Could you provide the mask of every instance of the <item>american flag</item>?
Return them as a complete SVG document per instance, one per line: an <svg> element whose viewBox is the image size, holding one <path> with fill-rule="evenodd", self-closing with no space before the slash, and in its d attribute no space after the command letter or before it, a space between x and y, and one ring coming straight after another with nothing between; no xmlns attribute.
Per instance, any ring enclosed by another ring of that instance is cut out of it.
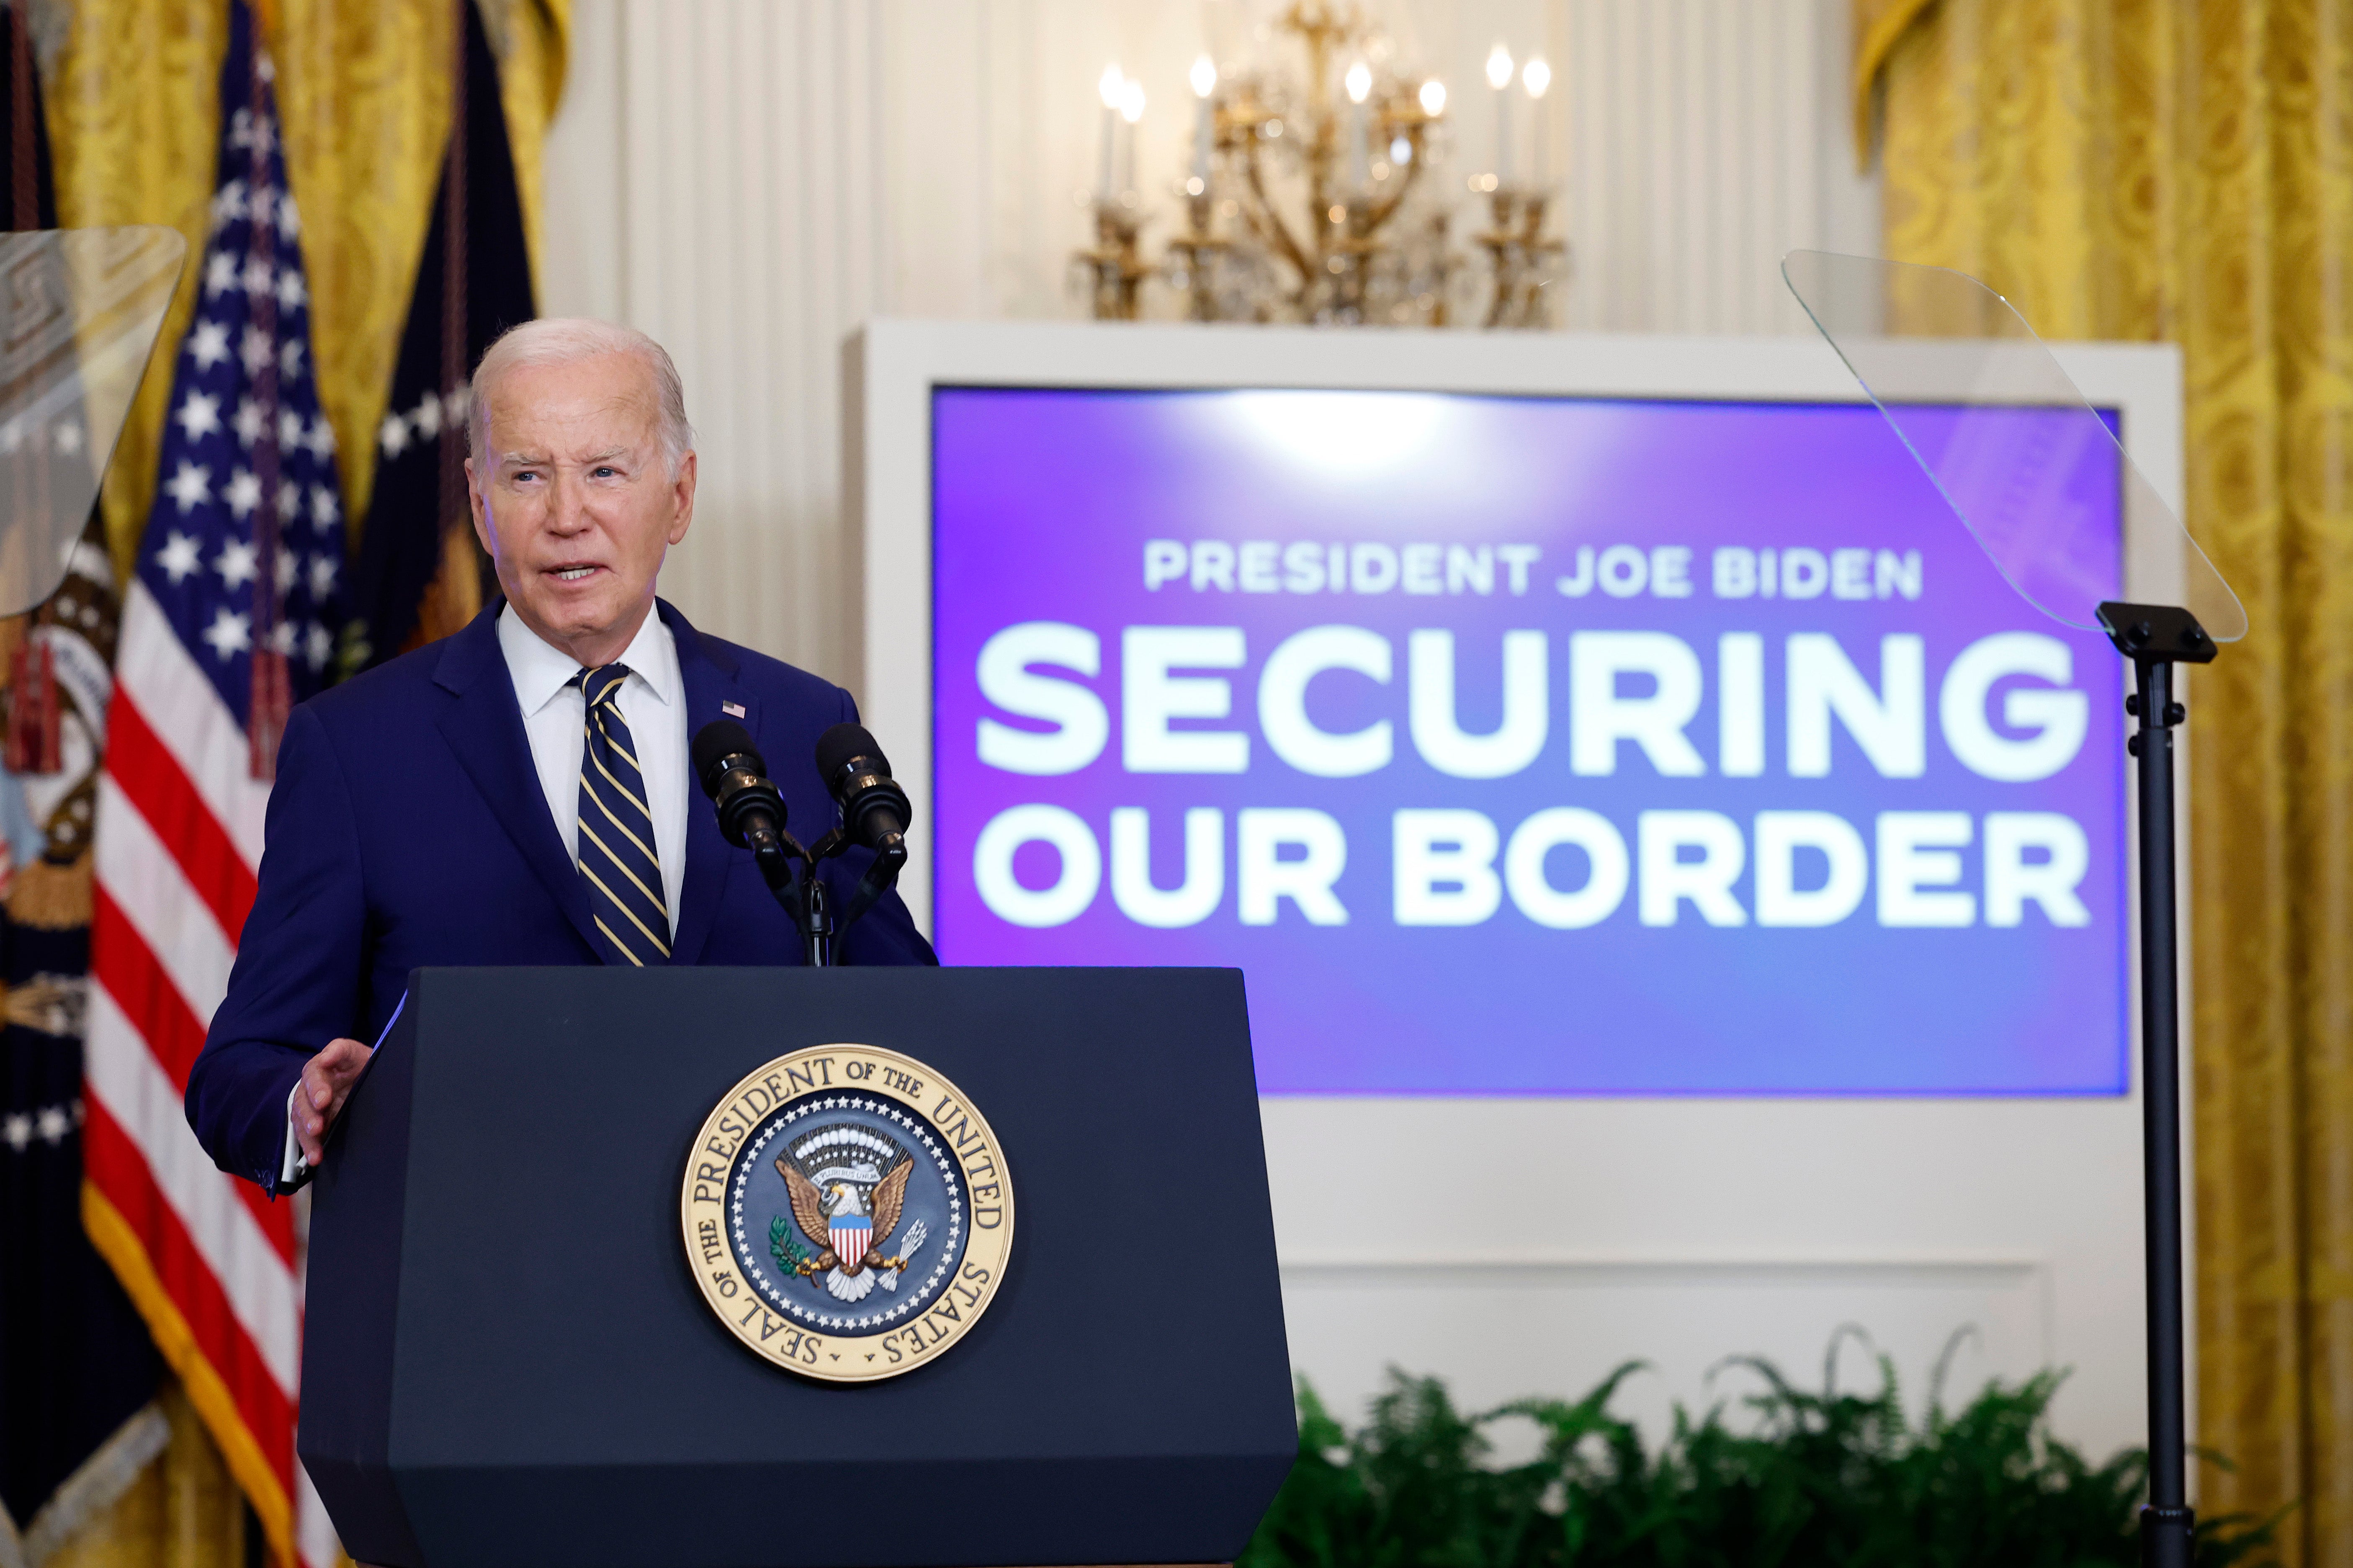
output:
<svg viewBox="0 0 2353 1568"><path fill-rule="evenodd" d="M332 1563L336 1541L294 1457L302 1291L293 1207L216 1170L195 1140L181 1109L187 1075L224 989L255 888L270 771L289 706L317 689L331 664L345 553L333 441L312 374L300 211L287 186L269 56L257 46L248 5L237 0L221 80L221 130L209 239L198 261L196 314L175 359L154 500L125 601L98 820L86 1077L86 1225L142 1310L255 1510L279 1563Z"/></svg>

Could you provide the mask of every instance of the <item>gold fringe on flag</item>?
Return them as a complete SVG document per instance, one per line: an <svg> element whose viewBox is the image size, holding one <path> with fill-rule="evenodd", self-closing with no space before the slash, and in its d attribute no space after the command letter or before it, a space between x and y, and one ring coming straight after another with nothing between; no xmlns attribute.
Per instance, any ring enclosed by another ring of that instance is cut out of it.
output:
<svg viewBox="0 0 2353 1568"><path fill-rule="evenodd" d="M94 1248L108 1261L148 1325L160 1353L174 1372L259 1520L270 1548L280 1564L294 1563L291 1501L276 1471L244 1421L221 1373L206 1358L172 1294L163 1283L137 1232L95 1185L85 1183L82 1191L84 1225Z"/></svg>
<svg viewBox="0 0 2353 1568"><path fill-rule="evenodd" d="M86 852L69 864L58 865L40 857L17 872L7 896L8 915L16 923L37 929L54 931L90 926L93 916L93 875L90 857Z"/></svg>

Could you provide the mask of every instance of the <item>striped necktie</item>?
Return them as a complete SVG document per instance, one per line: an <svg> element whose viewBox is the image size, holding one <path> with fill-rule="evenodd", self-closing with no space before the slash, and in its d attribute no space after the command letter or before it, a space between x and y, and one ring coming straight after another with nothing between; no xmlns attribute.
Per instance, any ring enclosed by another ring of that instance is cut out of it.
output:
<svg viewBox="0 0 2353 1568"><path fill-rule="evenodd" d="M578 859L607 963L657 964L669 961L670 930L645 785L630 731L617 705L617 696L631 671L617 662L594 670L583 669L568 683L582 687L586 701L585 736L578 808Z"/></svg>

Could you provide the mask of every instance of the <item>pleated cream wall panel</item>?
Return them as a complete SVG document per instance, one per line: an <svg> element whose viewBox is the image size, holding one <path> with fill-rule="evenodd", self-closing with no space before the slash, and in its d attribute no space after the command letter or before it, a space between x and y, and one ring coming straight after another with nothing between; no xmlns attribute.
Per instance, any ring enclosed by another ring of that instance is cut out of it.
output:
<svg viewBox="0 0 2353 1568"><path fill-rule="evenodd" d="M699 437L702 484L695 532L664 573L665 592L710 629L824 672L846 673L848 621L839 518L839 344L872 315L1049 318L1081 313L1068 262L1085 228L1076 197L1094 178L1097 77L1113 60L1146 86L1137 183L1163 193L1181 175L1193 117L1185 72L1206 47L1223 58L1264 58L1268 0L576 0L572 82L549 148L545 311L624 319L655 334L679 360ZM1573 260L1557 315L1572 328L1673 331L1802 331L1774 265L1793 246L1873 250L1878 222L1872 184L1855 174L1845 106L1846 0L1395 0L1378 7L1409 60L1448 81L1459 132L1445 184L1468 202L1464 176L1493 163L1495 122L1482 68L1493 45L1546 55L1556 72L1547 145Z"/></svg>

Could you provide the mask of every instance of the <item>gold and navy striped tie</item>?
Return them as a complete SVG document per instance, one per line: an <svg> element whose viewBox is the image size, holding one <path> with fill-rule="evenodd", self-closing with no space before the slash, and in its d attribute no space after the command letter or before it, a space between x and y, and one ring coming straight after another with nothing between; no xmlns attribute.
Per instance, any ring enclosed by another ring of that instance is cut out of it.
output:
<svg viewBox="0 0 2353 1568"><path fill-rule="evenodd" d="M578 861L607 963L657 964L669 960L670 930L643 774L635 755L635 742L617 705L617 696L631 671L617 663L577 673L571 683L582 687L586 701L585 735L579 799Z"/></svg>

